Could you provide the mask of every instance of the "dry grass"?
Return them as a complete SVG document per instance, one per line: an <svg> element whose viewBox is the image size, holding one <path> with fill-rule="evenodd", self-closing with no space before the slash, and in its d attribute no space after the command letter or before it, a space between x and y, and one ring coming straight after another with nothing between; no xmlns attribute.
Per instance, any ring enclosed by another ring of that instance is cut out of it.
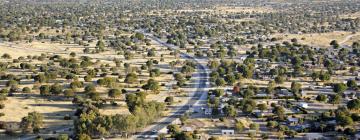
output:
<svg viewBox="0 0 360 140"><path fill-rule="evenodd" d="M342 42L348 36L353 34L350 32L343 32L343 31L341 32L322 33L306 34L277 34L273 36L275 37L284 39L282 40L285 41L289 41L294 38L296 38L297 39L299 43L304 44L322 47L330 47L330 45L329 45L332 40L337 40L338 42ZM360 36L360 33L357 33L358 35L354 37L353 38L352 40L359 40ZM352 43L351 40L350 40L345 43L346 44L350 44Z"/></svg>
<svg viewBox="0 0 360 140"><path fill-rule="evenodd" d="M353 12L355 13L346 14L341 16L341 18L353 19L360 18L360 12Z"/></svg>
<svg viewBox="0 0 360 140"><path fill-rule="evenodd" d="M268 13L275 12L275 10L270 7L236 7L224 6L220 6L222 7L218 7L214 10L219 12L222 13Z"/></svg>
<svg viewBox="0 0 360 140"><path fill-rule="evenodd" d="M5 108L1 111L6 115L2 117L1 116L0 121L11 122L20 122L23 117L27 116L28 113L31 112L35 111L40 113L44 115L45 121L44 119L45 127L48 127L56 124L57 125L69 124L72 123L72 120L63 120L64 116L68 114L71 115L75 107L73 106L71 101L54 101L46 99L39 98L34 94L29 94L29 98L23 97L9 97L5 102Z"/></svg>

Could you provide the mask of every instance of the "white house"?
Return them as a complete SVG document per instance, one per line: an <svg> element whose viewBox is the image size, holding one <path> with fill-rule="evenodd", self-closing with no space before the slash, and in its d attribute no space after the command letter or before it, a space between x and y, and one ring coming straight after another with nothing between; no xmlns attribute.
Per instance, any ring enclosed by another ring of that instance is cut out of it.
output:
<svg viewBox="0 0 360 140"><path fill-rule="evenodd" d="M221 130L221 134L224 135L234 135L234 130L230 129L226 130Z"/></svg>

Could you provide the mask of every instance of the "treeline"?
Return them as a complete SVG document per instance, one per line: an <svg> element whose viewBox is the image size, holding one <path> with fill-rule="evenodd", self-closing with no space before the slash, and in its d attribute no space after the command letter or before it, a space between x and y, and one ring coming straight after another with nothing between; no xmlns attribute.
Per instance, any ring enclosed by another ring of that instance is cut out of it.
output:
<svg viewBox="0 0 360 140"><path fill-rule="evenodd" d="M140 128L142 128L148 125L154 121L162 115L162 111L164 111L165 107L163 103L159 103L154 101L147 102L145 101L146 93L142 92L138 92L126 95L126 102L128 107L131 114L127 115L118 114L116 115L104 115L100 114L99 109L95 105L90 102L86 101L82 101L76 102L79 106L75 114L78 118L74 120L74 126L75 130L76 138L81 139L87 139L105 137L116 134L120 134L124 137L127 137L135 132Z"/></svg>

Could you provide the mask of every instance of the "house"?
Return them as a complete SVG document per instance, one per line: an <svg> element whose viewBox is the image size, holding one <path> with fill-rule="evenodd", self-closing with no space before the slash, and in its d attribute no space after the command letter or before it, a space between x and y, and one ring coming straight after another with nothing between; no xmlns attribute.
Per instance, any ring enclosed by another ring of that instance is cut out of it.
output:
<svg viewBox="0 0 360 140"><path fill-rule="evenodd" d="M307 133L304 138L304 140L318 140L324 138L324 136L320 133Z"/></svg>
<svg viewBox="0 0 360 140"><path fill-rule="evenodd" d="M283 96L293 96L293 94L287 89L280 89L278 92L278 96L282 97Z"/></svg>
<svg viewBox="0 0 360 140"><path fill-rule="evenodd" d="M181 131L188 132L192 132L193 130L193 128L189 126L185 126L181 128L183 130Z"/></svg>
<svg viewBox="0 0 360 140"><path fill-rule="evenodd" d="M228 129L226 130L221 130L221 134L224 135L234 135L235 134L233 129Z"/></svg>
<svg viewBox="0 0 360 140"><path fill-rule="evenodd" d="M305 108L308 108L308 103L302 102L299 104L299 107L307 109Z"/></svg>
<svg viewBox="0 0 360 140"><path fill-rule="evenodd" d="M171 124L180 125L181 124L181 120L178 118L177 118L172 122L171 123Z"/></svg>
<svg viewBox="0 0 360 140"><path fill-rule="evenodd" d="M356 134L354 135L356 136L354 136L356 140L359 140L360 138L360 133Z"/></svg>
<svg viewBox="0 0 360 140"><path fill-rule="evenodd" d="M204 109L204 114L207 115L211 115L212 113L212 109L210 108L206 108L208 109Z"/></svg>
<svg viewBox="0 0 360 140"><path fill-rule="evenodd" d="M6 130L7 131L12 131L12 132L20 130L20 123L16 122L0 122L2 128Z"/></svg>
<svg viewBox="0 0 360 140"><path fill-rule="evenodd" d="M287 121L290 125L294 125L298 123L299 122L299 118L297 118L289 117L287 120Z"/></svg>

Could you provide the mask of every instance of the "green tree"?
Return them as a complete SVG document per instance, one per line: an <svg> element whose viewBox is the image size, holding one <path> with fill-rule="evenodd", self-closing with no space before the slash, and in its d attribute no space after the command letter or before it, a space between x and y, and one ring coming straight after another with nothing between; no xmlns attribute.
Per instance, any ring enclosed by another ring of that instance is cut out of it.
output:
<svg viewBox="0 0 360 140"><path fill-rule="evenodd" d="M43 119L44 119L43 115L37 112L31 112L27 114L29 115L27 116L22 118L21 123L20 121L20 126L23 132L39 132L40 129L43 125Z"/></svg>
<svg viewBox="0 0 360 140"><path fill-rule="evenodd" d="M258 132L260 127L259 124L255 123L251 123L250 126L251 131L252 130L256 130Z"/></svg>
<svg viewBox="0 0 360 140"><path fill-rule="evenodd" d="M267 109L267 105L265 104L258 104L257 106L260 111L268 110Z"/></svg>
<svg viewBox="0 0 360 140"><path fill-rule="evenodd" d="M146 82L148 83L142 86L142 88L146 90L151 90L152 92L156 92L160 89L160 85L159 84L156 80L152 79L150 79Z"/></svg>
<svg viewBox="0 0 360 140"><path fill-rule="evenodd" d="M43 85L41 86L40 87L40 95L45 96L50 95L50 87L47 85Z"/></svg>
<svg viewBox="0 0 360 140"><path fill-rule="evenodd" d="M110 89L108 92L108 96L111 98L119 98L120 97L122 93L121 90L117 89Z"/></svg>
<svg viewBox="0 0 360 140"><path fill-rule="evenodd" d="M227 106L226 105L223 109L224 115L227 117L236 117L237 113L235 107L231 105Z"/></svg>
<svg viewBox="0 0 360 140"><path fill-rule="evenodd" d="M334 84L333 89L334 92L339 93L343 93L347 88L347 86L343 83L336 83L338 84Z"/></svg>
<svg viewBox="0 0 360 140"><path fill-rule="evenodd" d="M243 132L243 131L245 127L243 123L239 121L237 122L236 122L235 126L235 130L239 133Z"/></svg>
<svg viewBox="0 0 360 140"><path fill-rule="evenodd" d="M340 103L342 99L341 95L337 94L335 96L334 94L330 100L330 103L334 105L337 104L339 104Z"/></svg>
<svg viewBox="0 0 360 140"><path fill-rule="evenodd" d="M352 100L347 103L347 108L348 108L352 110L356 110L360 109L360 99L354 99Z"/></svg>
<svg viewBox="0 0 360 140"><path fill-rule="evenodd" d="M338 124L344 127L350 125L352 125L354 123L352 118L348 116L342 115L341 115L337 117L337 120Z"/></svg>
<svg viewBox="0 0 360 140"><path fill-rule="evenodd" d="M223 78L217 78L215 82L215 85L219 87L220 86L224 86L226 82Z"/></svg>
<svg viewBox="0 0 360 140"><path fill-rule="evenodd" d="M323 94L319 94L316 98L317 101L323 102L327 100L327 96Z"/></svg>
<svg viewBox="0 0 360 140"><path fill-rule="evenodd" d="M277 106L273 109L273 113L277 115L279 119L280 120L284 120L285 118L285 109L281 106Z"/></svg>
<svg viewBox="0 0 360 140"><path fill-rule="evenodd" d="M301 84L296 82L292 82L291 87L291 89L292 93L297 94L299 94L301 90L302 85Z"/></svg>
<svg viewBox="0 0 360 140"><path fill-rule="evenodd" d="M283 76L277 76L276 78L275 76L275 81L277 84L281 84L284 83L285 79Z"/></svg>
<svg viewBox="0 0 360 140"><path fill-rule="evenodd" d="M136 83L138 78L137 75L134 73L131 73L127 74L124 82L131 84L135 83L135 81Z"/></svg>
<svg viewBox="0 0 360 140"><path fill-rule="evenodd" d="M354 89L357 88L357 82L354 80L348 80L347 83L347 87Z"/></svg>

